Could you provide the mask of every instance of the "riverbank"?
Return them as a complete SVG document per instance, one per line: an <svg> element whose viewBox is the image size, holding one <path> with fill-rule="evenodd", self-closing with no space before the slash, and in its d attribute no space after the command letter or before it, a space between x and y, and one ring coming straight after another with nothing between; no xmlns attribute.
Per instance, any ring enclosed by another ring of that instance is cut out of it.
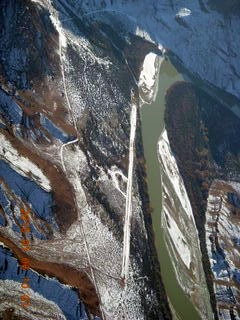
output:
<svg viewBox="0 0 240 320"><path fill-rule="evenodd" d="M177 81L182 80L182 76L178 74L176 70L169 62L163 61L160 67L160 72L158 78L158 90L154 101L150 104L143 105L141 109L141 120L143 140L144 152L146 162L147 178L148 190L150 197L150 205L152 208L152 217L155 235L155 243L160 264L162 277L169 299L179 318L184 319L192 319L197 320L201 318L179 285L175 273L166 245L164 234L161 221L162 201L162 192L161 179L158 159L157 156L157 145L159 137L164 127L164 96L166 91L170 85Z"/></svg>

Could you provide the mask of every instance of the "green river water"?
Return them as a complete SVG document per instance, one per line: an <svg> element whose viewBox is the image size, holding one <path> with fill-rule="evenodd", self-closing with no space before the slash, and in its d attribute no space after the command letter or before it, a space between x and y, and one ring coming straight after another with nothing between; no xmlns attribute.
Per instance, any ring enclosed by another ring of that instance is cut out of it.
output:
<svg viewBox="0 0 240 320"><path fill-rule="evenodd" d="M198 320L202 319L179 285L176 278L172 263L166 247L163 231L161 224L161 206L162 200L160 168L157 156L157 143L164 126L164 98L166 90L176 81L183 80L182 75L178 73L171 63L165 60L161 65L159 75L158 91L155 101L150 104L143 105L141 111L141 115L143 142L145 156L147 168L148 185L148 189L150 197L150 203L153 210L152 216L155 235L155 242L160 263L163 281L170 301L179 319L184 320Z"/></svg>

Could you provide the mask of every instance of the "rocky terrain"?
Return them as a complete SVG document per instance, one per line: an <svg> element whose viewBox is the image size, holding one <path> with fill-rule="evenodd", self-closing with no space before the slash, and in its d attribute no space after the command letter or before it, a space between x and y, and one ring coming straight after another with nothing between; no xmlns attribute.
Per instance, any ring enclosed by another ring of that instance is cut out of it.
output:
<svg viewBox="0 0 240 320"><path fill-rule="evenodd" d="M1 41L0 49L1 83L0 96L1 140L0 239L2 246L0 254L2 263L1 275L2 289L0 312L3 317L9 314L26 319L85 319L89 318L116 319L172 319L159 271L159 265L155 253L148 197L142 174L143 170L140 129L138 118L138 79L145 54L153 47L134 35L126 39L105 24L82 19L66 4L59 2L53 4L45 1L1 1L0 7ZM27 292L31 298L30 308L24 308L19 303L24 290L21 286L23 275L29 277L30 287ZM30 233L26 235L22 229L21 209L30 211ZM135 45L143 47L137 61L132 57ZM29 259L29 270L22 272L20 266L23 259ZM21 242L27 238L30 242L30 250L24 253ZM138 146L135 150L135 133L138 138Z"/></svg>
<svg viewBox="0 0 240 320"><path fill-rule="evenodd" d="M210 259L211 267L214 274L214 290L216 295L217 303L219 310L219 318L226 319L238 319L240 311L239 304L239 250L238 246L239 232L239 216L238 212L239 206L238 202L239 196L239 183L230 181L216 180L212 185L209 193L208 204L206 215L206 235L208 252Z"/></svg>
<svg viewBox="0 0 240 320"><path fill-rule="evenodd" d="M168 235L168 244L174 258L178 280L205 319L212 319L212 311L216 319L235 319L239 318L239 176L239 100L240 96L239 33L239 3L234 0L221 4L210 0L188 1L93 0L2 0L0 4L0 239L0 319L171 319L172 317L162 280L154 243L139 112L143 97L149 103L154 97L153 88L156 88L156 75L155 54L168 56L194 83L178 82L169 89L166 96L165 128L158 145L159 158L163 174L163 192L164 198L163 219ZM23 209L30 212L30 233L23 232L21 213ZM21 306L21 295L27 291L32 300L28 309ZM30 241L30 250L25 252L20 244L25 240ZM26 289L21 286L24 277L30 278L30 288ZM29 270L23 270L21 264L22 259L29 259Z"/></svg>

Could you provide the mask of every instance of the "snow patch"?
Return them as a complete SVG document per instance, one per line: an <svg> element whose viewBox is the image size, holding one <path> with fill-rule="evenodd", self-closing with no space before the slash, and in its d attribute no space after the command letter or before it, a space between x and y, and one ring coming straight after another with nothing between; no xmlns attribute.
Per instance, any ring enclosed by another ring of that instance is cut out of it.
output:
<svg viewBox="0 0 240 320"><path fill-rule="evenodd" d="M190 295L203 319L213 319L209 295L206 285L206 280L202 265L202 257L198 235L194 217L189 198L182 178L179 171L176 160L171 151L166 130L164 129L158 144L158 154L161 170L163 199L162 220L163 231L166 236L166 242L167 248L171 256L177 279L180 285L186 294Z"/></svg>
<svg viewBox="0 0 240 320"><path fill-rule="evenodd" d="M128 180L126 176L122 173L122 171L115 166L112 166L111 169L108 169L108 174L110 175L114 185L119 192L125 197L126 197L126 190L122 190L118 179L117 176L120 176L125 184L127 184L127 180Z"/></svg>
<svg viewBox="0 0 240 320"><path fill-rule="evenodd" d="M140 37L141 37L146 40L153 43L154 42L151 38L151 37L147 31L143 29L138 26L136 28L135 34Z"/></svg>
<svg viewBox="0 0 240 320"><path fill-rule="evenodd" d="M239 61L239 43L240 35L236 31L239 27L239 16L232 14L228 16L229 20L227 24L225 15L211 8L207 1L176 1L164 0L158 1L154 0L144 1L124 1L120 0L116 1L83 1L69 0L70 4L74 10L83 11L87 14L101 12L103 14L95 14L91 16L93 19L104 20L110 24L109 14L103 13L113 11L118 19L131 31L135 23L134 31L138 30L139 25L144 29L143 38L147 33L156 44L160 43L174 52L187 68L204 80L240 98ZM178 23L178 19L187 20L188 26L186 27ZM127 21L125 17L129 17Z"/></svg>
<svg viewBox="0 0 240 320"><path fill-rule="evenodd" d="M157 63L157 56L155 53L149 52L151 53L147 54L145 58L140 76L139 82L139 86L141 89L143 93L143 95L147 97L147 102L151 101L155 90L154 89L157 77L157 70L158 72Z"/></svg>
<svg viewBox="0 0 240 320"><path fill-rule="evenodd" d="M190 15L191 15L191 10L186 8L181 8L176 15L176 17L186 17Z"/></svg>

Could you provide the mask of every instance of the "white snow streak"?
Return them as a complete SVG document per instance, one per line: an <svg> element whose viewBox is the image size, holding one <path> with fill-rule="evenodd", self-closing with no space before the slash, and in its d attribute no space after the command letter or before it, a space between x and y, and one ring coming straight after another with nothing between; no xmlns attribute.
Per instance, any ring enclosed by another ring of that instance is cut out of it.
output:
<svg viewBox="0 0 240 320"><path fill-rule="evenodd" d="M167 132L164 128L164 130L158 143L159 154L161 155L162 162L163 168L164 166L164 171L168 177L179 199L184 210L191 219L193 216L192 210L189 199L188 199L186 190L177 165L175 158L172 153L170 147Z"/></svg>
<svg viewBox="0 0 240 320"><path fill-rule="evenodd" d="M187 241L183 234L179 228L175 221L167 211L165 206L162 213L166 216L162 216L166 221L166 225L168 229L169 234L174 245L182 260L188 269L190 268L191 258L191 252L188 246Z"/></svg>
<svg viewBox="0 0 240 320"><path fill-rule="evenodd" d="M125 215L124 232L123 251L123 255L122 268L121 277L127 281L129 269L130 243L131 222L132 212L132 181L133 173L134 155L135 135L136 131L137 115L137 107L134 103L132 106L131 115L131 127L130 131L129 154L129 161L128 174L127 191L126 200Z"/></svg>
<svg viewBox="0 0 240 320"><path fill-rule="evenodd" d="M110 175L114 185L117 190L125 197L126 197L126 195L122 190L119 184L119 182L117 176L117 175L121 176L123 181L127 183L127 179L128 180L124 175L121 170L116 167L117 166L112 166L111 171L109 168L108 173Z"/></svg>
<svg viewBox="0 0 240 320"><path fill-rule="evenodd" d="M0 158L7 161L12 168L20 174L26 177L30 178L40 185L43 189L49 192L51 189L50 181L48 179L39 168L39 167L32 162L27 158L24 157L19 154L17 150L13 147L9 141L8 142L4 136L5 135L0 134Z"/></svg>
<svg viewBox="0 0 240 320"><path fill-rule="evenodd" d="M78 142L78 138L74 140L73 140L61 145L60 152L60 157L62 166L64 171L66 172L66 168L64 162L63 152L64 148L68 145L73 144L77 142Z"/></svg>
<svg viewBox="0 0 240 320"><path fill-rule="evenodd" d="M62 28L58 19L57 20L53 14L52 15L51 13L50 18L53 24L58 32L59 36L60 52L61 54L61 47L65 47L66 49L67 45L67 40Z"/></svg>

